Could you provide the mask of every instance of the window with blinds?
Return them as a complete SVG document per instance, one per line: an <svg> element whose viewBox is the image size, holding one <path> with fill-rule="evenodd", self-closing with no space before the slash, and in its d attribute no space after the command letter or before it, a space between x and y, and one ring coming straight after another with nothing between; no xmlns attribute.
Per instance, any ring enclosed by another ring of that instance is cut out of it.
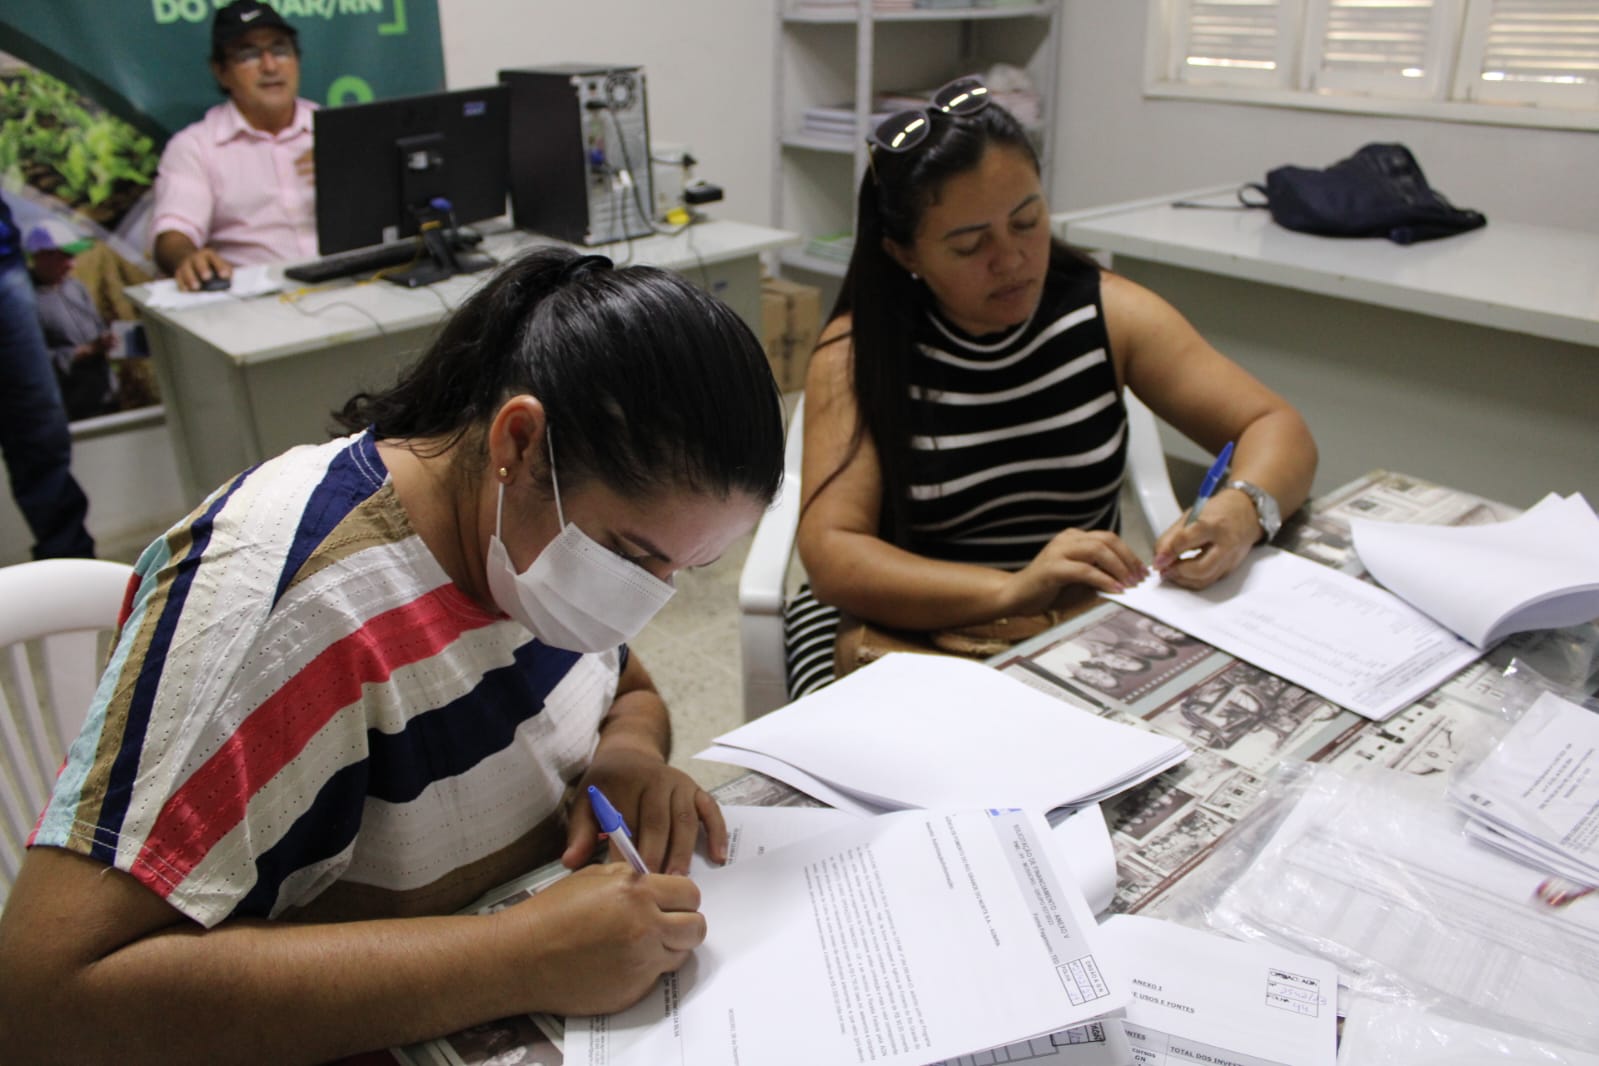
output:
<svg viewBox="0 0 1599 1066"><path fill-rule="evenodd" d="M1507 104L1575 112L1599 112L1599 0L1151 0L1151 89L1163 83L1236 99L1288 104L1303 98L1307 105L1392 112L1397 105L1494 105L1492 121L1517 121ZM1599 114L1574 120L1579 128L1599 127Z"/></svg>
<svg viewBox="0 0 1599 1066"><path fill-rule="evenodd" d="M1469 14L1454 91L1459 99L1578 108L1599 108L1599 3L1594 0L1475 0Z"/></svg>
<svg viewBox="0 0 1599 1066"><path fill-rule="evenodd" d="M1180 79L1193 84L1289 85L1298 43L1292 26L1285 23L1295 4L1269 0L1189 0L1183 6L1177 73Z"/></svg>
<svg viewBox="0 0 1599 1066"><path fill-rule="evenodd" d="M1312 0L1305 36L1307 87L1319 91L1348 91L1409 98L1443 98L1458 16L1457 4L1440 0Z"/></svg>

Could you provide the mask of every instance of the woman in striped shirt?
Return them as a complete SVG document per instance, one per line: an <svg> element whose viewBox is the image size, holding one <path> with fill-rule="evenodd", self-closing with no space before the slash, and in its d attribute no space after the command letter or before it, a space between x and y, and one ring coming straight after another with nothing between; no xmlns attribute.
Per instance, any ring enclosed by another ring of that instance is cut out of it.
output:
<svg viewBox="0 0 1599 1066"><path fill-rule="evenodd" d="M548 248L506 266L455 313L428 354L387 392L355 398L340 415L350 436L295 448L240 474L145 551L135 569L111 659L0 921L0 1044L30 1062L312 1062L433 1037L510 1014L611 1012L629 1004L685 960L706 932L687 865L702 825L714 856L726 852L726 830L712 798L667 761L669 717L642 664L624 645L670 594L675 571L711 562L758 520L782 477L782 406L759 343L733 312L676 275ZM558 857L577 869L598 845L589 805L566 801L597 785L635 829L648 876L620 864L584 868L529 900L487 916L454 913L500 883Z"/></svg>
<svg viewBox="0 0 1599 1066"><path fill-rule="evenodd" d="M1165 300L1052 241L1037 157L1025 131L971 78L942 89L928 108L892 116L877 129L859 195L854 256L807 376L800 554L816 599L860 620L899 630L932 631L1048 612L1094 591L1117 591L1155 570L1184 587L1203 588L1237 567L1252 546L1307 497L1316 463L1316 447L1302 418L1286 401L1214 349ZM1161 531L1148 565L1120 539L1117 505L1127 450L1123 387L1212 454L1234 440L1233 477L1249 488L1216 492L1194 524ZM804 626L791 611L791 678L800 690L827 673L828 654L803 661ZM826 644L826 623L812 614L809 647Z"/></svg>

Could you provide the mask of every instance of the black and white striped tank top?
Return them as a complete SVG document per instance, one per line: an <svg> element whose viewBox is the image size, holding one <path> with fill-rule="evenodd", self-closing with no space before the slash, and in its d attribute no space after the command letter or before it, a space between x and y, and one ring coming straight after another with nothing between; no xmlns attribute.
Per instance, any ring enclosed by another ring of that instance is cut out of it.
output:
<svg viewBox="0 0 1599 1066"><path fill-rule="evenodd" d="M1011 570L1023 568L1051 538L1066 528L1119 529L1118 497L1126 460L1126 421L1104 323L1097 268L1072 266L1050 270L1038 309L1029 321L1003 334L972 338L929 311L919 328L911 368L911 423L910 550L932 557Z"/></svg>

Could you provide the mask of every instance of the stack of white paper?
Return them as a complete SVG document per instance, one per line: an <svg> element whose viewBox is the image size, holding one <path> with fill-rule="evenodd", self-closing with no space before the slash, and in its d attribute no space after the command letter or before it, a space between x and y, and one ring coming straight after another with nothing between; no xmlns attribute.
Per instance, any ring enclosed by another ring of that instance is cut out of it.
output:
<svg viewBox="0 0 1599 1066"><path fill-rule="evenodd" d="M804 698L724 735L698 757L756 769L831 805L867 814L902 808L1014 807L1041 812L1090 804L1123 791L1182 761L1189 752L1183 742L1115 722L1036 690L982 664L953 657L902 653L889 655Z"/></svg>
<svg viewBox="0 0 1599 1066"><path fill-rule="evenodd" d="M1480 526L1452 527L1360 520L1351 523L1356 552L1371 575L1397 595L1480 648L1486 648L1512 633L1580 624L1599 617L1599 518L1580 494L1563 498L1552 493L1525 513L1509 521Z"/></svg>
<svg viewBox="0 0 1599 1066"><path fill-rule="evenodd" d="M1533 703L1483 762L1451 783L1450 796L1467 811L1469 819L1467 830L1472 836L1531 865L1588 886L1599 885L1599 714L1547 692Z"/></svg>
<svg viewBox="0 0 1599 1066"><path fill-rule="evenodd" d="M868 1062L886 1066L916 1066L1078 1026L1124 1009L1129 998L1123 978L1100 957L1097 929L1041 815L1028 811L905 811L857 821L698 876L708 938L679 972L667 976L637 1005L614 1015L567 1019L567 1066L657 1066L662 1063L692 1063L696 1066L776 1066Z"/></svg>

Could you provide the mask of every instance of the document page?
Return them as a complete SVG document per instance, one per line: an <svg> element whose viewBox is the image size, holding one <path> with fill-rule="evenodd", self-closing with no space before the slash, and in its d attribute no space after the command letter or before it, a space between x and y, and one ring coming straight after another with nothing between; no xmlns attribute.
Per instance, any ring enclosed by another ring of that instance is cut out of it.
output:
<svg viewBox="0 0 1599 1066"><path fill-rule="evenodd" d="M1269 546L1255 550L1235 572L1204 591L1194 591L1161 583L1157 574L1122 594L1108 597L1373 720L1382 721L1415 701L1474 661L1481 652L1388 591Z"/></svg>
<svg viewBox="0 0 1599 1066"><path fill-rule="evenodd" d="M1451 795L1473 818L1482 819L1509 839L1497 843L1511 851L1522 845L1525 854L1536 861L1549 852L1560 873L1588 884L1599 884L1599 714L1546 691L1528 708L1484 761L1451 785Z"/></svg>
<svg viewBox="0 0 1599 1066"><path fill-rule="evenodd" d="M1369 573L1390 590L1477 646L1485 649L1513 632L1571 626L1599 618L1599 520L1581 494L1563 498L1552 493L1519 517L1503 522L1458 528L1356 519L1351 525L1355 548Z"/></svg>
<svg viewBox="0 0 1599 1066"><path fill-rule="evenodd" d="M1140 1066L1334 1066L1337 1054L1336 1011L1338 976L1333 964L1265 943L1245 943L1157 919L1117 914L1100 927L1107 951L1114 952L1128 976L1132 998L1122 1025Z"/></svg>
<svg viewBox="0 0 1599 1066"><path fill-rule="evenodd" d="M1126 984L1106 967L1093 941L1098 931L1039 814L1019 811L916 811L892 813L827 832L702 875L699 880L709 937L682 970L666 977L638 1005L614 1015L567 1019L568 1066L835 1066L869 1062L887 1066L917 1066L1077 1026L1126 1006Z"/></svg>

